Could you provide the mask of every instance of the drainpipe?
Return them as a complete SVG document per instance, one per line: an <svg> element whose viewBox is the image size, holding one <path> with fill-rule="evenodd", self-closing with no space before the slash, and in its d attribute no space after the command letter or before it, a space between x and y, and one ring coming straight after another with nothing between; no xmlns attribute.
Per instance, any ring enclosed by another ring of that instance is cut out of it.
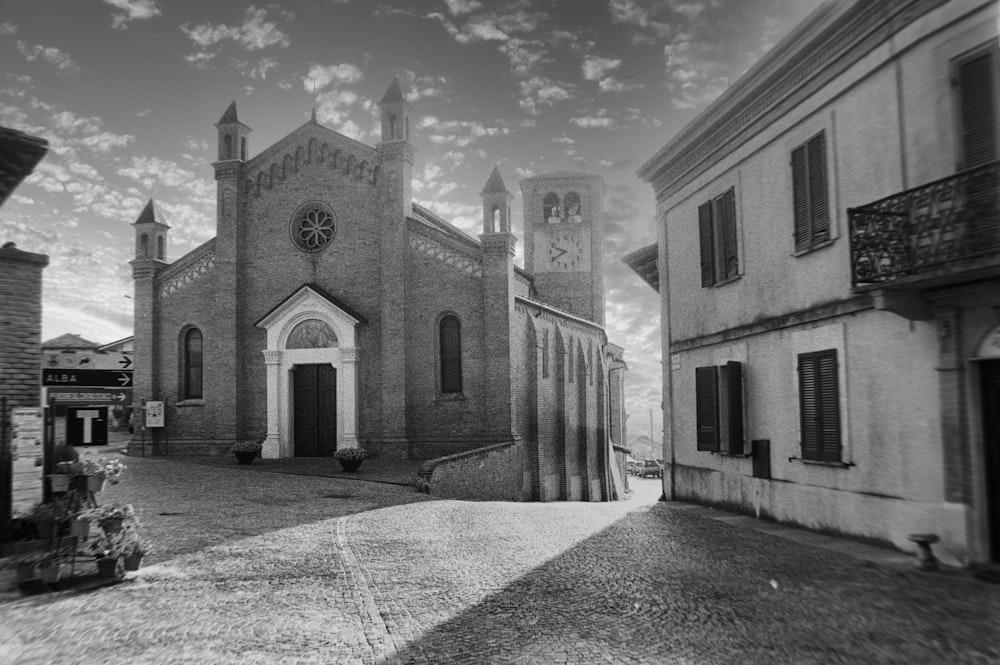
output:
<svg viewBox="0 0 1000 665"><path fill-rule="evenodd" d="M661 500L676 500L676 476L675 471L676 461L672 422L672 370L671 352L670 296L669 287L667 252L669 245L667 237L668 229L665 209L657 216L663 239L658 244L657 260L658 264L658 282L660 298L661 341L662 355L662 408L663 426L662 437L664 449L669 448L670 469L669 474L669 488L663 486L663 494ZM665 484L668 474L663 474L661 484Z"/></svg>

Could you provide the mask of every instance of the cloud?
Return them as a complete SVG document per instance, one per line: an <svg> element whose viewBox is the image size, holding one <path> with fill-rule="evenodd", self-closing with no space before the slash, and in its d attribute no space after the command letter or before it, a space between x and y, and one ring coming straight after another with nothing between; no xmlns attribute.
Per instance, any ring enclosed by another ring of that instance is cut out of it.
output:
<svg viewBox="0 0 1000 665"><path fill-rule="evenodd" d="M618 59L603 58L598 56L589 55L584 58L582 65L582 71L585 79L591 81L599 81L605 77L609 72L615 70L620 66L622 61Z"/></svg>
<svg viewBox="0 0 1000 665"><path fill-rule="evenodd" d="M447 6L450 13L454 16L458 16L471 13L482 8L482 3L477 0L445 0Z"/></svg>
<svg viewBox="0 0 1000 665"><path fill-rule="evenodd" d="M587 128L618 129L620 124L617 119L608 116L606 110L601 109L597 115L581 116L571 117L570 122L578 127Z"/></svg>
<svg viewBox="0 0 1000 665"><path fill-rule="evenodd" d="M122 12L113 14L112 28L120 29L125 29L130 21L137 20L147 20L163 14L154 0L104 0L104 2L118 8Z"/></svg>
<svg viewBox="0 0 1000 665"><path fill-rule="evenodd" d="M499 46L498 50L507 57L514 74L520 77L528 77L541 66L551 62L546 49L544 43L538 40L529 40L518 38L512 38Z"/></svg>
<svg viewBox="0 0 1000 665"><path fill-rule="evenodd" d="M424 136L434 144L452 146L458 148L464 148L481 138L508 135L511 130L507 127L488 127L478 122L454 120L444 121L432 116L425 116L420 119L418 126Z"/></svg>
<svg viewBox="0 0 1000 665"><path fill-rule="evenodd" d="M412 103L424 98L433 98L448 99L453 97L450 80L446 77L437 75L421 76L410 70L404 70L404 78L409 84L403 88L409 88L404 94L406 101Z"/></svg>
<svg viewBox="0 0 1000 665"><path fill-rule="evenodd" d="M246 9L243 23L237 26L215 25L206 23L189 27L187 23L180 26L181 30L203 50L184 58L191 64L200 65L213 58L216 53L213 49L230 40L245 51L256 51L271 47L286 48L291 42L287 35L273 22L268 20L267 9L260 9L252 5ZM275 11L287 18L291 15L283 11Z"/></svg>
<svg viewBox="0 0 1000 665"><path fill-rule="evenodd" d="M9 35L14 34L18 31L18 27L10 22L5 22L0 24L0 35Z"/></svg>
<svg viewBox="0 0 1000 665"><path fill-rule="evenodd" d="M303 87L306 92L320 91L332 82L344 84L354 83L363 80L364 76L359 67L349 63L326 66L311 64L308 73L303 79Z"/></svg>
<svg viewBox="0 0 1000 665"><path fill-rule="evenodd" d="M278 62L275 58L267 57L260 60L254 68L250 70L250 74L251 78L264 80L266 79L267 73L278 66Z"/></svg>
<svg viewBox="0 0 1000 665"><path fill-rule="evenodd" d="M572 87L569 83L555 81L541 76L534 76L528 79L519 82L519 104L522 109L531 115L537 115L540 111L542 106L552 106L559 102L572 97Z"/></svg>
<svg viewBox="0 0 1000 665"><path fill-rule="evenodd" d="M374 108L370 101L361 99L356 93L349 90L331 90L317 96L316 101L317 120L321 123L332 127L337 131L347 136L358 138L375 135L374 125L367 133L363 132L352 116L352 110L357 109L361 111L370 110Z"/></svg>
<svg viewBox="0 0 1000 665"><path fill-rule="evenodd" d="M39 45L29 45L22 41L18 40L17 45L18 49L21 53L29 62L40 59L52 65L59 71L68 74L74 74L79 73L80 69L68 54L55 47L46 47Z"/></svg>

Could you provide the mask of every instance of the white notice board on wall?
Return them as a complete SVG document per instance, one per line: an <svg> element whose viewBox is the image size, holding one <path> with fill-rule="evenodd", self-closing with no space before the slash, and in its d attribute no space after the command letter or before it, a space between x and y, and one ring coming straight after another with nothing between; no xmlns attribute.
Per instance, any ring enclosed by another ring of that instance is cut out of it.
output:
<svg viewBox="0 0 1000 665"><path fill-rule="evenodd" d="M148 401L145 406L146 410L146 428L160 428L164 427L164 401Z"/></svg>

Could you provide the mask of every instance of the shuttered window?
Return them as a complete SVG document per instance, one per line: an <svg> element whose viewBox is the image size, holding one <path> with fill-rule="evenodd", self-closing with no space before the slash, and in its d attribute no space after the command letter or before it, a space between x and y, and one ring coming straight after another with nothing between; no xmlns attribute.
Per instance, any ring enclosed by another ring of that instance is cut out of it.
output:
<svg viewBox="0 0 1000 665"><path fill-rule="evenodd" d="M456 316L449 315L442 318L439 332L441 393L462 393L461 323Z"/></svg>
<svg viewBox="0 0 1000 665"><path fill-rule="evenodd" d="M715 452L720 451L734 455L744 454L744 413L743 390L743 368L740 362L731 361L720 367L711 366L696 368L696 404L697 450Z"/></svg>
<svg viewBox="0 0 1000 665"><path fill-rule="evenodd" d="M203 340L202 333L196 328L191 328L185 333L183 343L183 352L184 366L182 371L183 379L183 399L201 399L203 395Z"/></svg>
<svg viewBox="0 0 1000 665"><path fill-rule="evenodd" d="M735 195L734 189L731 188L721 195L698 206L698 213L701 277L702 287L712 286L739 275L739 269Z"/></svg>
<svg viewBox="0 0 1000 665"><path fill-rule="evenodd" d="M998 122L997 83L998 77L997 54L996 49L992 49L959 65L957 78L960 127L961 131L960 144L962 152L961 169L968 169L983 165L998 159Z"/></svg>
<svg viewBox="0 0 1000 665"><path fill-rule="evenodd" d="M793 150L791 156L795 250L804 250L830 239L830 227L828 203L825 144L825 133L821 132Z"/></svg>
<svg viewBox="0 0 1000 665"><path fill-rule="evenodd" d="M841 433L839 411L838 365L836 350L832 349L798 355L798 364L802 459L835 462L842 461Z"/></svg>
<svg viewBox="0 0 1000 665"><path fill-rule="evenodd" d="M719 443L718 368L713 366L696 368L696 413L697 435L697 451L719 451Z"/></svg>

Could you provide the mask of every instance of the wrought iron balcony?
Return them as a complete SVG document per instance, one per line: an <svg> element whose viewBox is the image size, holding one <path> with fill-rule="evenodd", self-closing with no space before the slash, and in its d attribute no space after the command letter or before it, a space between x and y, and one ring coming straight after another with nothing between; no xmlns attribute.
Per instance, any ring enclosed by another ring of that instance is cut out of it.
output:
<svg viewBox="0 0 1000 665"><path fill-rule="evenodd" d="M943 278L986 266L1000 265L1000 160L915 188L904 191L863 206L848 209L853 284L857 287L904 282L917 285L926 279Z"/></svg>

